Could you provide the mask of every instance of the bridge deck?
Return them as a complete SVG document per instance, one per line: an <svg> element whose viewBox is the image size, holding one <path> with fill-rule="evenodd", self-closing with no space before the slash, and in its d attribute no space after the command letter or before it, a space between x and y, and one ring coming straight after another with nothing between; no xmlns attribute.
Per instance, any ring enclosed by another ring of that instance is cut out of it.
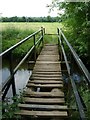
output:
<svg viewBox="0 0 90 120"><path fill-rule="evenodd" d="M67 107L65 104L63 88L63 81L61 71L60 60L59 62L58 46L56 45L45 45L37 59L36 63L33 70L32 75L29 80L26 86L26 90L24 95L23 97L24 103L19 103L18 107L19 105L20 111L16 113L19 114L23 116L28 116L39 117L43 117L43 118L47 117L52 119L53 118L56 120L57 118L55 117L59 117L59 120L61 120L65 118L67 118L68 114L67 113Z"/></svg>

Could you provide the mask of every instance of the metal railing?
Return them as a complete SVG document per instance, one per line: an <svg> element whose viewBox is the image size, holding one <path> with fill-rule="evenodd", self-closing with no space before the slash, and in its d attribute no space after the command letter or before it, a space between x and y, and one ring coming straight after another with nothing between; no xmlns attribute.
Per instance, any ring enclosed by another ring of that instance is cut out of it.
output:
<svg viewBox="0 0 90 120"><path fill-rule="evenodd" d="M1 58L7 56L5 55L9 55L10 69L10 76L6 79L8 80L4 80L6 81L2 84L2 91L0 91L1 94L2 92L2 100L4 100L11 85L12 85L12 88L13 96L17 95L16 94L16 90L14 77L15 73L19 70L18 69L27 58L34 49L34 59L36 62L36 47L38 43L40 45L42 41L42 46L43 44L43 40L44 32L44 28L41 27L41 29L35 32L19 42L8 49L0 54L0 56ZM13 50L17 49L16 48L30 39L33 38L33 45L29 50L27 53L22 59L17 66L13 69L12 66L12 54ZM40 33L41 34L38 40L36 42L36 40L35 36Z"/></svg>
<svg viewBox="0 0 90 120"><path fill-rule="evenodd" d="M29 40L31 38L33 38L33 45L27 53L22 59L17 66L13 69L12 68L12 64L11 64L10 64L10 68L11 74L5 82L3 83L2 88L2 100L4 100L11 85L12 85L12 88L13 96L17 95L16 94L15 83L14 76L18 69L27 58L34 49L34 59L36 62L36 45L40 45L42 41L42 46L43 44L43 37L45 33L45 29L43 28L41 28L41 29L30 35L13 46L8 49L2 53L1 52L0 57L5 57L3 56L9 55L10 59L9 58L10 63L13 63L12 62L12 51L22 44ZM58 29L58 45L62 46L61 47L62 53L63 54L67 69L71 85L72 85L73 90L76 101L78 107L79 115L80 113L80 118L83 120L87 119L86 118L84 110L84 108L81 98L82 98L79 93L75 82L72 78L71 75L71 69L67 59L67 56L65 50L63 41L64 42L65 42L68 47L70 51L73 56L73 57L77 63L78 67L80 68L84 75L88 84L89 87L90 85L90 74L83 63L82 62L78 55L77 54L68 41L62 31L58 28L57 31ZM38 33L42 33L41 34L40 38L36 41L36 37L35 37Z"/></svg>
<svg viewBox="0 0 90 120"><path fill-rule="evenodd" d="M76 85L75 81L72 79L71 74L71 69L67 59L67 56L65 51L63 42L65 42L74 58L78 66L81 70L86 78L88 85L89 87L90 85L90 74L85 66L77 54L68 41L63 33L60 28L57 28L58 36L58 45L62 46L61 47L62 52L66 65L70 81L71 85L73 89L74 94L78 108L79 114L80 114L80 118L81 120L85 120L86 118L84 108L82 101L82 97L81 97L77 88ZM70 89L69 87L68 89Z"/></svg>

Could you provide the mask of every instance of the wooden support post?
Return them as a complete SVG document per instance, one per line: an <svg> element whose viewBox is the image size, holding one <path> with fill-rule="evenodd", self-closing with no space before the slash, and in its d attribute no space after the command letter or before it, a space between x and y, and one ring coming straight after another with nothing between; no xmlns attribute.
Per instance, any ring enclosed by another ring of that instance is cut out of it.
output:
<svg viewBox="0 0 90 120"><path fill-rule="evenodd" d="M34 61L36 61L36 48L35 39L35 35L33 36L34 44Z"/></svg>

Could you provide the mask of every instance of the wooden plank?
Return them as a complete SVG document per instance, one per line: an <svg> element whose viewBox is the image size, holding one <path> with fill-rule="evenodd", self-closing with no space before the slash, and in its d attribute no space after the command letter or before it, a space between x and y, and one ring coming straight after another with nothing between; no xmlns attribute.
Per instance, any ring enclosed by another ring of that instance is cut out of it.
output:
<svg viewBox="0 0 90 120"><path fill-rule="evenodd" d="M24 96L28 96L37 97L56 97L54 98L59 97L61 98L62 96L64 99L64 93L60 91L61 92L32 92L28 90L26 91Z"/></svg>
<svg viewBox="0 0 90 120"><path fill-rule="evenodd" d="M27 81L30 83L41 84L56 84L63 83L63 81L58 80L60 81L50 80L31 80Z"/></svg>
<svg viewBox="0 0 90 120"><path fill-rule="evenodd" d="M31 80L62 80L62 77L58 78L55 77L54 79L53 77L51 78L47 77L49 78L45 77L30 77Z"/></svg>
<svg viewBox="0 0 90 120"><path fill-rule="evenodd" d="M61 73L61 71L37 71L33 70L32 74L42 74L53 75L51 74L56 75L62 74Z"/></svg>
<svg viewBox="0 0 90 120"><path fill-rule="evenodd" d="M33 111L25 110L21 110L17 112L14 114L26 116L30 116L37 117L35 116L42 117L62 117L60 118L64 117L62 118L66 117L65 118L68 116L67 111Z"/></svg>
<svg viewBox="0 0 90 120"><path fill-rule="evenodd" d="M34 70L36 68L40 69L38 68L42 68L46 69L46 68L50 69L51 68L52 69L53 68L57 70L59 70L61 68L60 65L56 64L49 64L41 65L43 64L38 64L34 66Z"/></svg>
<svg viewBox="0 0 90 120"><path fill-rule="evenodd" d="M46 51L42 50L40 54L40 55L44 55L42 54L47 55L58 55L58 50L52 51Z"/></svg>
<svg viewBox="0 0 90 120"><path fill-rule="evenodd" d="M63 105L47 105L33 104L20 104L19 102L18 107L25 109L29 109L27 110L32 109L37 109L41 110L39 109L50 110L63 110L61 111L66 110L67 110L67 106Z"/></svg>
<svg viewBox="0 0 90 120"><path fill-rule="evenodd" d="M63 86L63 84L37 84L29 83L25 86L30 87L34 87L47 88L62 88Z"/></svg>
<svg viewBox="0 0 90 120"><path fill-rule="evenodd" d="M46 64L60 64L62 62L58 61L43 61L39 60L41 61L36 61L36 64L43 64L41 65Z"/></svg>
<svg viewBox="0 0 90 120"><path fill-rule="evenodd" d="M49 68L41 67L37 67L33 70L38 71L47 71L45 72L51 71L49 72L54 71L56 72L61 70L59 69L61 68L57 68L57 69L54 67L51 68L47 67Z"/></svg>
<svg viewBox="0 0 90 120"><path fill-rule="evenodd" d="M32 74L32 77L52 77L50 78L54 77L55 78L60 77L58 78L62 77L62 74L57 75L49 74L51 75L47 74L43 75L45 74L41 75L43 74Z"/></svg>
<svg viewBox="0 0 90 120"><path fill-rule="evenodd" d="M48 58L52 57L55 58L53 57L59 58L59 54L57 55L43 55L45 54L41 55L40 53L39 57L50 57Z"/></svg>
<svg viewBox="0 0 90 120"><path fill-rule="evenodd" d="M44 104L64 104L65 102L64 98L35 98L23 97L24 104L25 103L38 103L41 104L39 103Z"/></svg>

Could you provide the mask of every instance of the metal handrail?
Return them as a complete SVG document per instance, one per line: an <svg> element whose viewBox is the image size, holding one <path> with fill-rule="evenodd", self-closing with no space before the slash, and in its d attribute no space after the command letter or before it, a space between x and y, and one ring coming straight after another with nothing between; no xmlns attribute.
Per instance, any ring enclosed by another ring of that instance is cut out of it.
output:
<svg viewBox="0 0 90 120"><path fill-rule="evenodd" d="M78 109L80 116L81 120L85 120L86 118L84 110L84 108L83 104L81 100L81 97L77 89L75 82L72 78L71 75L71 71L70 66L68 62L66 54L64 48L62 37L62 35L64 39L71 51L75 59L78 57L79 58L78 56L70 44L67 40L66 38L60 29L58 29L58 41L60 44L62 51L65 61L68 73L69 77L69 79L70 79L74 94L78 108ZM80 67L82 63L83 64L81 60L81 64L79 62L78 64Z"/></svg>
<svg viewBox="0 0 90 120"><path fill-rule="evenodd" d="M34 37L34 44L27 53L22 59L19 63L14 69L12 72L12 73L2 85L2 89L3 93L2 100L4 100L4 99L11 84L11 81L13 81L13 77L15 73L16 73L18 69L30 54L35 48L35 47L39 42L42 43L40 42L41 40L43 44L44 29L44 28L41 27L41 29L35 32L24 39L19 42L8 49L0 54L0 58L1 57L8 55L10 52L11 54L13 50L28 40L33 37ZM35 35L39 33L40 31L41 33L41 34L40 38L36 41L35 40Z"/></svg>
<svg viewBox="0 0 90 120"><path fill-rule="evenodd" d="M25 60L27 58L34 48L34 46L32 46L32 49L31 47L29 51L20 62L15 68L13 71L13 75L10 77L8 77L7 81L4 82L2 86L2 89L3 91L6 86L8 81L9 84L10 81L8 80L11 80L12 76L16 73L18 69ZM36 45L39 43L42 38L41 36L40 38L36 43Z"/></svg>
<svg viewBox="0 0 90 120"><path fill-rule="evenodd" d="M63 33L59 27L58 30L60 33L58 34L62 34L61 35L64 39L64 40L69 48L71 52L77 63L79 67L79 69L80 67L82 71L87 79L88 84L90 85L90 73L89 72L79 57L71 45L68 41Z"/></svg>
<svg viewBox="0 0 90 120"><path fill-rule="evenodd" d="M21 44L25 42L32 37L37 34L41 31L41 29L37 31L25 38L16 44L11 47L0 54L0 57L4 56L5 55L6 55L17 47L21 45Z"/></svg>
<svg viewBox="0 0 90 120"><path fill-rule="evenodd" d="M78 105L78 109L80 114L81 119L84 120L85 120L86 116L85 118L84 108L81 101L77 88L74 80L73 81L70 73L70 66L68 62L66 54L64 48L62 44L61 45L60 43L61 47L65 61L68 73L69 77L69 78L71 81L71 83L75 97L77 105ZM59 36L59 41L61 44L61 40Z"/></svg>

